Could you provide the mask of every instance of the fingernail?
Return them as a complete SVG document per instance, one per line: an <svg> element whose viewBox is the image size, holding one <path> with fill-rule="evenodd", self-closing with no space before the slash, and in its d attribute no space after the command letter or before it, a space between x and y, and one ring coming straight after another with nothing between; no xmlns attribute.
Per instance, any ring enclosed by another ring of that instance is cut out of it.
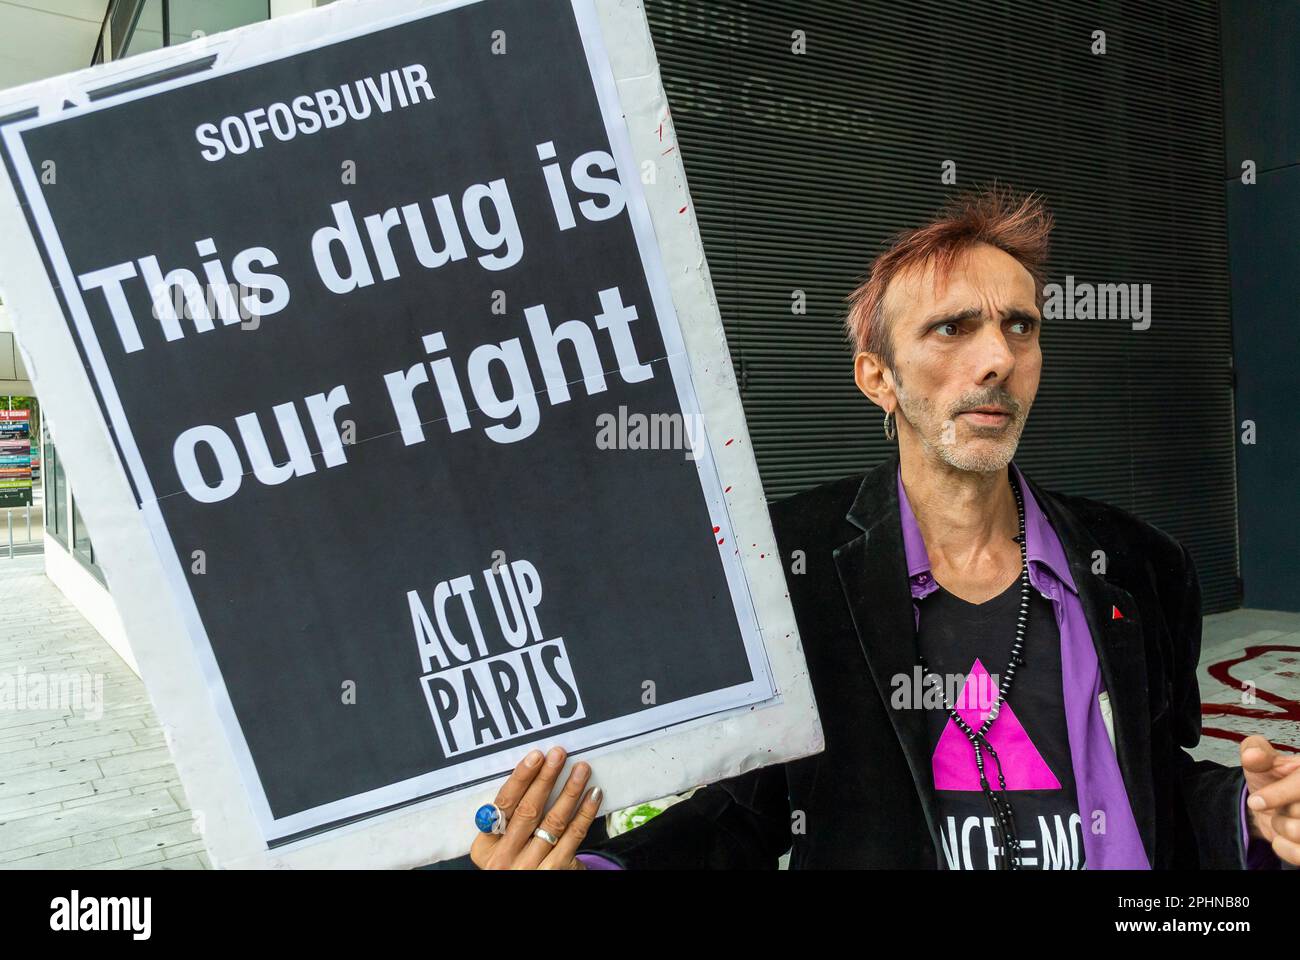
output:
<svg viewBox="0 0 1300 960"><path fill-rule="evenodd" d="M594 786L589 793L589 799L598 806L600 803L603 796L603 790L598 786Z"/></svg>
<svg viewBox="0 0 1300 960"><path fill-rule="evenodd" d="M590 765L584 762L580 762L574 767L573 775L578 782L582 782L586 780L590 774L591 770Z"/></svg>
<svg viewBox="0 0 1300 960"><path fill-rule="evenodd" d="M543 755L540 750L534 749L525 757L524 762L527 767L535 767L540 761Z"/></svg>
<svg viewBox="0 0 1300 960"><path fill-rule="evenodd" d="M557 766L563 761L564 753L562 749L558 747L554 747L547 753L547 762L549 766Z"/></svg>
<svg viewBox="0 0 1300 960"><path fill-rule="evenodd" d="M1266 804L1262 797L1255 795L1251 795L1247 801L1247 806L1253 810L1261 810L1266 808Z"/></svg>

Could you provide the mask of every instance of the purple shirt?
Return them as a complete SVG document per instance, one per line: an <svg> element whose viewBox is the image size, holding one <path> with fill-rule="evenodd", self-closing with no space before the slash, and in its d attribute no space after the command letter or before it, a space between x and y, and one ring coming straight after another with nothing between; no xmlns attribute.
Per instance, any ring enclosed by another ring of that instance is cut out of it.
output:
<svg viewBox="0 0 1300 960"><path fill-rule="evenodd" d="M574 858L581 861L588 870L621 870L622 867L610 860L598 854L592 853L579 853Z"/></svg>

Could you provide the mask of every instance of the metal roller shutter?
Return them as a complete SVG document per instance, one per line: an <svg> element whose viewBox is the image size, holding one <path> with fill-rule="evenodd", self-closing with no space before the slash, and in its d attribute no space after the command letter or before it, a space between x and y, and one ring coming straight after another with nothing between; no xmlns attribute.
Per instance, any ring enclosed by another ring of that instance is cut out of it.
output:
<svg viewBox="0 0 1300 960"><path fill-rule="evenodd" d="M841 337L844 298L889 234L925 219L952 190L995 179L1044 193L1057 218L1049 281L1151 284L1151 328L1137 332L1127 320L1054 320L1044 325L1045 377L1017 459L1041 484L1113 503L1170 532L1192 551L1200 573L1207 613L1238 606L1233 397L1223 169L1222 100L1217 6L1203 1L1078 3L815 0L811 2L646 0L647 10L767 495L772 500L877 464L887 453L878 411L855 391L849 350ZM956 162L957 186L941 183L941 164ZM1093 30L1106 31L1106 54L1092 54ZM794 291L806 294L806 315L791 312ZM794 31L805 32L806 54L793 53Z"/></svg>

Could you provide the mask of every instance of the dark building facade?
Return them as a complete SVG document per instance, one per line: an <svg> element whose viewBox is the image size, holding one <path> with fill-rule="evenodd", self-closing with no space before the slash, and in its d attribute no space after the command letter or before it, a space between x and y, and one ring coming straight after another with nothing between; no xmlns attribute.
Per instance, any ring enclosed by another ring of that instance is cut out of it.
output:
<svg viewBox="0 0 1300 960"><path fill-rule="evenodd" d="M1300 108L1300 3L1235 0L1223 8L1224 97L1227 155L1224 176L1227 190L1239 433L1253 426L1255 442L1237 444L1242 576L1247 607L1300 611L1300 408L1300 324L1296 315L1300 299ZM1253 184L1242 181L1247 162L1253 165Z"/></svg>
<svg viewBox="0 0 1300 960"><path fill-rule="evenodd" d="M1048 487L1109 501L1163 528L1189 546L1201 575L1207 613L1239 606L1235 423L1219 6L1202 0L1062 4L857 0L691 2L687 0L646 0L649 18L767 495L772 500L879 463L888 451L877 410L857 392L841 327L845 297L888 236L927 217L954 191L996 179L1043 193L1058 219L1048 280L1061 284L1123 284L1149 290L1145 317L1060 317L1043 325L1044 379L1017 461Z"/></svg>

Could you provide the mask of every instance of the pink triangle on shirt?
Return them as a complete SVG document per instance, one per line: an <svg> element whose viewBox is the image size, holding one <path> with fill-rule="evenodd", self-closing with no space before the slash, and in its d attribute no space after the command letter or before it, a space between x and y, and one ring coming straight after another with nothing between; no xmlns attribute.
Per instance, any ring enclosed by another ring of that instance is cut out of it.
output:
<svg viewBox="0 0 1300 960"><path fill-rule="evenodd" d="M1004 702L987 738L999 756L1008 790L1056 790L1062 787L1021 725L1009 702ZM981 790L972 744L950 718L937 744L932 760L935 790L976 791ZM978 730L986 718L996 693L992 681L980 660L976 658L956 705L957 712L973 729ZM986 775L993 789L999 789L995 763L985 754Z"/></svg>

